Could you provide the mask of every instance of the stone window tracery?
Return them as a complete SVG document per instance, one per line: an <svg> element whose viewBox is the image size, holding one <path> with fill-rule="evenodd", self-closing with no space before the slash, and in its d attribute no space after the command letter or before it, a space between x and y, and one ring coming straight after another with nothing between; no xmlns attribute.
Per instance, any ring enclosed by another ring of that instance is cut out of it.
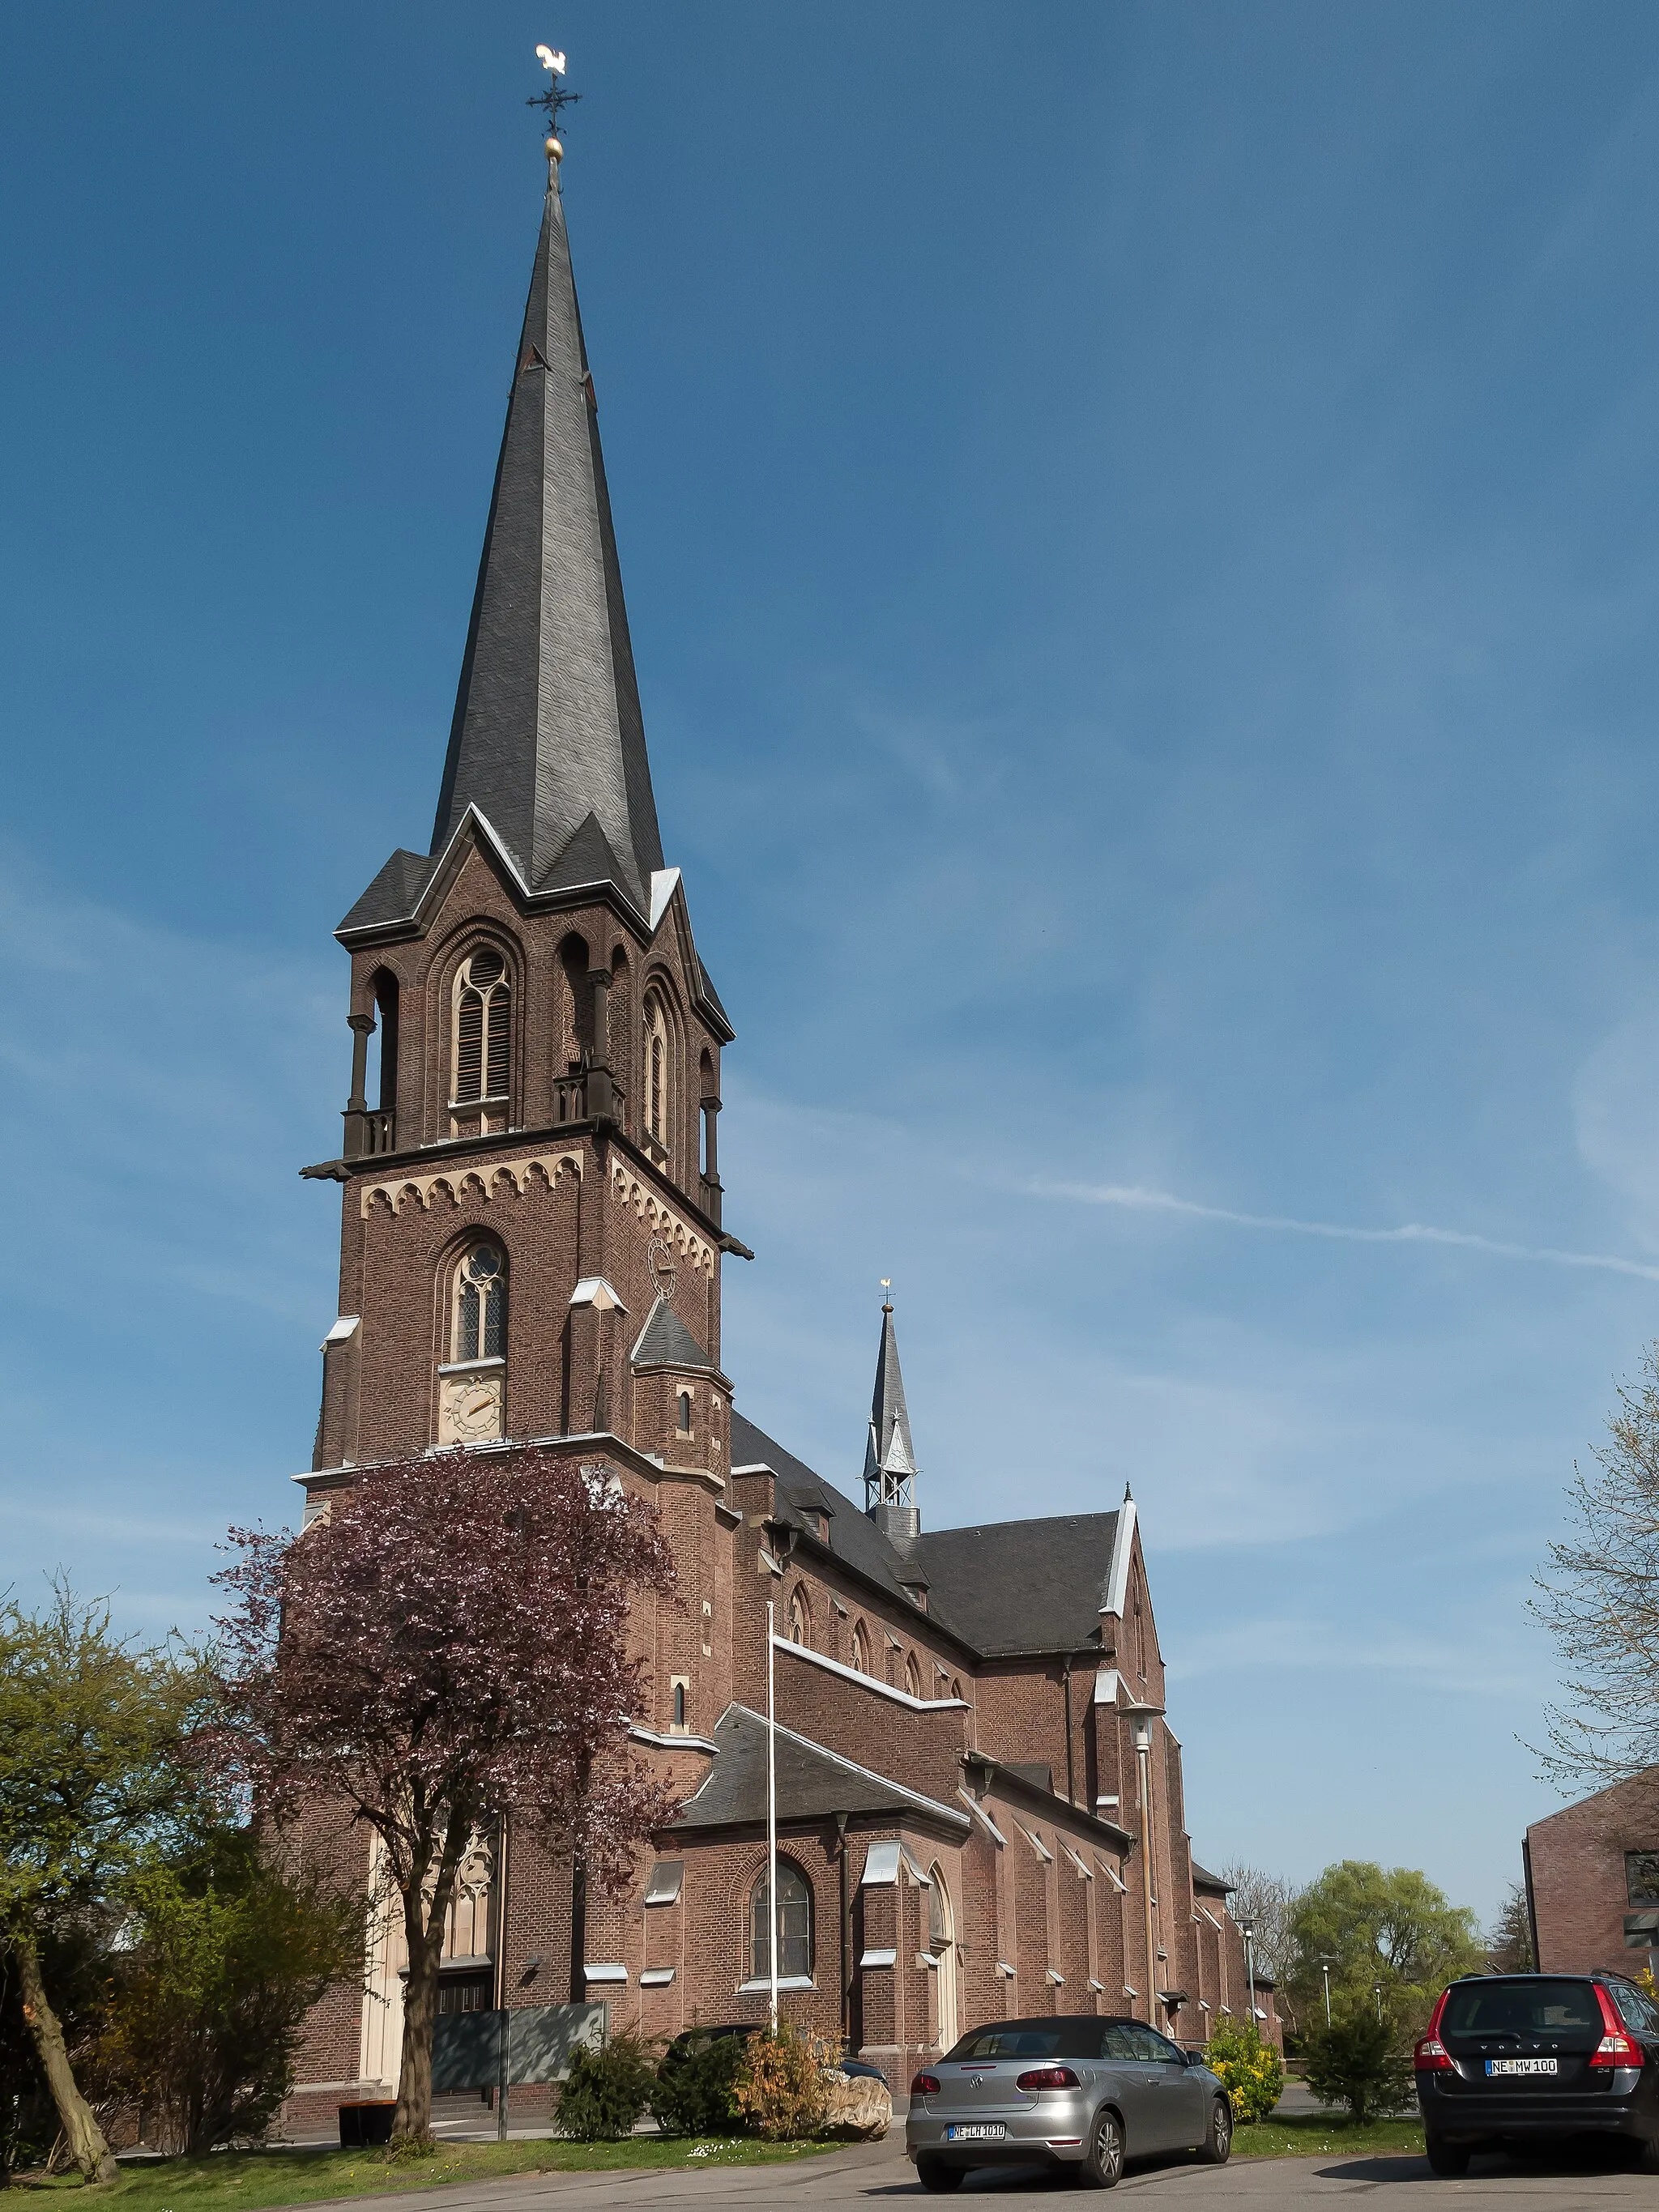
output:
<svg viewBox="0 0 1659 2212"><path fill-rule="evenodd" d="M504 1259L498 1247L485 1239L471 1247L456 1272L451 1358L454 1364L505 1358L507 1341L507 1286Z"/></svg>
<svg viewBox="0 0 1659 2212"><path fill-rule="evenodd" d="M810 1644L810 1622L804 1592L799 1584L791 1595L789 1606L789 1640L799 1646Z"/></svg>
<svg viewBox="0 0 1659 2212"><path fill-rule="evenodd" d="M851 1642L851 1664L855 1670L867 1674L871 1672L867 1640L862 1621L854 1625Z"/></svg>

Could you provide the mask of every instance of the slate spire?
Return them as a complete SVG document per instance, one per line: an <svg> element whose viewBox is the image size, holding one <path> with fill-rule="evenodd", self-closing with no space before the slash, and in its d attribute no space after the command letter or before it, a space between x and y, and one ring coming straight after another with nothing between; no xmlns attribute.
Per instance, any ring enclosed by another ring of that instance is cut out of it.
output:
<svg viewBox="0 0 1659 2212"><path fill-rule="evenodd" d="M533 891L611 880L648 915L652 878L663 860L598 427L597 405L577 305L556 160L553 158L520 342L515 364L433 838L433 854L441 852L471 804L487 817Z"/></svg>
<svg viewBox="0 0 1659 2212"><path fill-rule="evenodd" d="M919 1534L920 1521L914 1486L917 1469L899 1360L891 1303L884 1303L882 1334L878 1352L864 1471L867 1513L885 1536L902 1546Z"/></svg>

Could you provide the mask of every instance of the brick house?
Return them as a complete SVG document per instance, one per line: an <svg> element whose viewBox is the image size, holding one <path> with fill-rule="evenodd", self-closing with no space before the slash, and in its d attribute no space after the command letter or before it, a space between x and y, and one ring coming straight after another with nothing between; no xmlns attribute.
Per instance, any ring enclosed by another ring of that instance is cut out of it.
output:
<svg viewBox="0 0 1659 2212"><path fill-rule="evenodd" d="M621 1907L573 1895L569 1870L513 1829L473 1853L449 1929L441 2004L453 2010L605 1998L613 2021L662 2038L695 2023L765 2016L765 1723L769 1605L775 1625L781 1969L787 2014L869 2053L896 2080L976 2020L1055 2009L1133 2014L1193 2039L1248 2008L1245 1958L1223 1882L1194 1863L1135 1502L1091 1515L924 1529L891 1307L884 1310L860 1499L824 1480L739 1413L721 1357L721 1267L753 1255L725 1226L717 1141L722 1055L734 1033L696 949L686 889L659 836L556 163L551 167L430 851L394 853L336 933L351 957L352 1082L341 1157L305 1171L342 1187L340 1316L328 1330L307 1519L364 1466L453 1443L507 1454L528 1440L605 1469L659 1511L678 1566L677 1598L641 1604L634 1626L653 1687L632 1733L684 1797ZM402 2007L395 1935L371 1960L370 1988L335 1990L313 2015L293 2116L315 2116L343 2093L395 2087Z"/></svg>
<svg viewBox="0 0 1659 2212"><path fill-rule="evenodd" d="M1582 1972L1599 1968L1636 1976L1645 1967L1659 1971L1659 1770L1654 1770L1600 1791L1528 1826L1522 1850L1534 1955L1541 1971Z"/></svg>

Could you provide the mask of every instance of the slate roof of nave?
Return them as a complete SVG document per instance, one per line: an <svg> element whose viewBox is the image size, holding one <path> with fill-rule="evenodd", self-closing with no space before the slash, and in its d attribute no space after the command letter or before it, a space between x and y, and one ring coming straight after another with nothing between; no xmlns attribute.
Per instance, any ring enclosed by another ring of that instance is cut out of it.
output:
<svg viewBox="0 0 1659 2212"><path fill-rule="evenodd" d="M920 1581L927 1586L927 1620L984 1657L1081 1650L1097 1637L1117 1522L1116 1511L999 1522L973 1528L926 1531L902 1553L885 1538L857 1504L733 1409L732 1423L732 1465L765 1464L776 1476L786 1516L811 1540L818 1535L806 1512L822 1507L829 1513L828 1549L854 1571L909 1601L904 1585Z"/></svg>
<svg viewBox="0 0 1659 2212"><path fill-rule="evenodd" d="M923 1815L947 1828L966 1831L970 1821L960 1807L945 1805L848 1759L780 1725L776 1731L776 1780L778 1801L791 1819L823 1818L837 1811ZM765 1820L767 1808L767 1725L764 1717L736 1703L728 1707L715 1729L716 1755L702 1784L682 1808L672 1826L680 1831L751 1825Z"/></svg>

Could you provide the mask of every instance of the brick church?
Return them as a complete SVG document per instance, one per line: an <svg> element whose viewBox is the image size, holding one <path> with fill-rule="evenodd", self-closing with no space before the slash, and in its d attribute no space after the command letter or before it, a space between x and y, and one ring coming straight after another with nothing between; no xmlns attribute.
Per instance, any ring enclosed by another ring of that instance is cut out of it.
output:
<svg viewBox="0 0 1659 2212"><path fill-rule="evenodd" d="M448 1929L441 2010L605 2000L612 2022L663 2039L692 2024L763 2018L768 2001L765 1724L769 1607L776 1624L779 1969L787 2016L868 2053L902 2087L916 2061L986 2018L1059 2010L1134 2015L1192 2041L1248 2009L1246 1957L1222 1881L1193 1860L1136 1507L963 1528L928 1528L890 1307L883 1312L869 1420L848 1407L845 1489L747 1421L721 1349L722 1267L753 1256L725 1224L716 1133L730 1021L697 950L685 882L666 859L659 826L556 161L552 161L429 851L393 853L336 932L350 957L353 1069L341 1158L305 1171L342 1186L340 1316L329 1329L307 1520L362 1467L454 1443L506 1454L529 1440L606 1469L655 1505L678 1565L678 1596L637 1609L651 1692L632 1735L684 1798L622 1906L573 1900L570 1873L513 1832L472 1853ZM294 2113L395 2088L401 2030L398 1938L385 1937L362 1989L340 1988L313 2014Z"/></svg>

